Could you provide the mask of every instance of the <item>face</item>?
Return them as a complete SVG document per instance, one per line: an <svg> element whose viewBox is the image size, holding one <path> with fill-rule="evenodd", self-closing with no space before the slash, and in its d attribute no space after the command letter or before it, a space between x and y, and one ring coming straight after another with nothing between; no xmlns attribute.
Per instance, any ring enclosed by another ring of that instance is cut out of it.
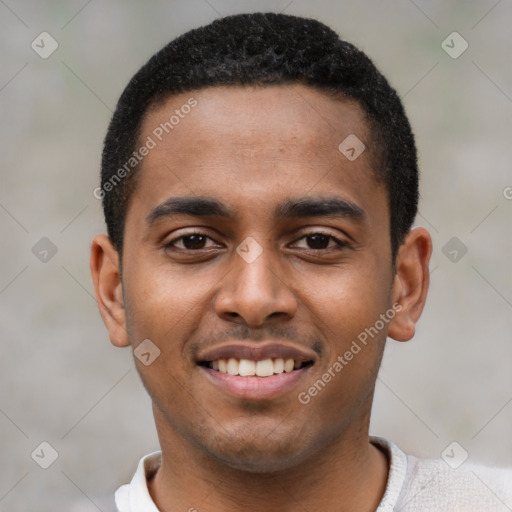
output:
<svg viewBox="0 0 512 512"><path fill-rule="evenodd" d="M408 289L399 271L394 274L391 257L389 216L386 190L375 179L370 133L361 110L355 102L330 98L307 86L275 86L264 88L216 87L176 96L147 113L140 137L141 145L151 140L155 143L144 158L126 217L122 267L122 293L116 253L104 238L96 242L104 267L110 264L111 272L97 270L97 293L101 295L101 282L109 281L111 303L102 310L110 335L116 345L131 344L142 360L135 359L141 378L152 399L160 438L236 467L257 471L282 469L308 459L340 438L355 439L367 428L375 380L386 336L393 328L396 339L409 337L403 318ZM344 155L338 146L352 133L367 147L355 160L349 147ZM174 115L172 128L161 126Z"/></svg>

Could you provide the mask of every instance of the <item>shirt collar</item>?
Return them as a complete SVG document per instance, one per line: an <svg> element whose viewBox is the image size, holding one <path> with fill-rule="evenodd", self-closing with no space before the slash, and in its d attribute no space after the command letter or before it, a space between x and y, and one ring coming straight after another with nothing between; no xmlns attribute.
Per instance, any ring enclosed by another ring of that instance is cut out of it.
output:
<svg viewBox="0 0 512 512"><path fill-rule="evenodd" d="M392 442L383 438L372 436L370 438L371 443L383 449L387 453L389 464L389 470L388 477L384 494L378 507L376 512L392 512L402 491L406 476L407 468L407 456Z"/></svg>
<svg viewBox="0 0 512 512"><path fill-rule="evenodd" d="M145 456L140 460L135 473L130 483L122 486L115 492L115 501L118 512L159 512L150 495L148 488L148 481L153 477L160 465L161 461L161 452L157 451Z"/></svg>
<svg viewBox="0 0 512 512"><path fill-rule="evenodd" d="M161 460L161 452L157 451L145 456L140 460L136 471L130 483L122 486L115 492L115 500L118 512L159 512L150 495L148 488L148 482L154 475L160 466ZM383 438L372 436L370 441L384 450L388 456L389 464L389 471L387 483L383 497L376 512L392 512L401 492L405 479L407 467L407 457L395 444Z"/></svg>

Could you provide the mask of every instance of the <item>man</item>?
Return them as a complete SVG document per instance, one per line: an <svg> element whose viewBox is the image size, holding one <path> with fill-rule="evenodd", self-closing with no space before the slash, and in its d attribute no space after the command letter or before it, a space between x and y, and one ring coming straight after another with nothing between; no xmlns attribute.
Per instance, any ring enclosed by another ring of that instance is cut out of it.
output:
<svg viewBox="0 0 512 512"><path fill-rule="evenodd" d="M414 137L398 96L367 57L317 20L262 13L224 18L177 38L156 54L132 79L120 98L105 140L100 190L109 235L97 235L92 244L91 268L100 311L114 346L132 346L138 371L151 398L162 451L143 458L131 483L118 489L115 501L120 512L167 511L371 511L508 510L512 493L512 473L465 465L456 471L439 461L422 461L402 453L391 441L369 437L368 429L375 383L387 336L403 342L412 338L426 299L432 242L425 228L411 229L418 202L418 173Z"/></svg>

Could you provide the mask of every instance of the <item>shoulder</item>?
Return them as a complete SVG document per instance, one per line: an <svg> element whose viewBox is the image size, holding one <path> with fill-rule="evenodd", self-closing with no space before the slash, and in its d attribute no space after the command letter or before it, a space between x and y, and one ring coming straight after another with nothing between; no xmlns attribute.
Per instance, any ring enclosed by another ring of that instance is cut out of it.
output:
<svg viewBox="0 0 512 512"><path fill-rule="evenodd" d="M484 512L503 512L512 510L512 468L494 468L471 464L467 462L456 468L452 467L443 460L424 460L408 455L406 475L400 499L404 511L447 510L465 512L473 511Z"/></svg>
<svg viewBox="0 0 512 512"><path fill-rule="evenodd" d="M377 437L372 437L371 442L385 451L389 460L389 472L387 486L382 500L377 512L389 512L393 511L412 512L512 512L512 468L492 468L446 457L446 461L441 459L420 459L404 453L391 441Z"/></svg>

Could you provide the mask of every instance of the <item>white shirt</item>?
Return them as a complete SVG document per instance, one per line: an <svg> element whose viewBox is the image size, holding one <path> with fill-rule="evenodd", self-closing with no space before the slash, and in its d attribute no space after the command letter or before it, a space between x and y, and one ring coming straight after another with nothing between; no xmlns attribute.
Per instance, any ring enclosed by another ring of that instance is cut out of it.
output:
<svg viewBox="0 0 512 512"><path fill-rule="evenodd" d="M444 460L424 460L405 454L393 443L382 438L371 437L371 442L381 447L387 452L390 462L388 479L384 495L376 512L512 512L512 469L496 469L464 463L454 470ZM139 463L135 474L130 483L122 486L115 492L115 499L118 512L159 512L148 491L147 481L153 477L160 464L160 452L155 452L142 458ZM454 460L453 467L457 465Z"/></svg>

